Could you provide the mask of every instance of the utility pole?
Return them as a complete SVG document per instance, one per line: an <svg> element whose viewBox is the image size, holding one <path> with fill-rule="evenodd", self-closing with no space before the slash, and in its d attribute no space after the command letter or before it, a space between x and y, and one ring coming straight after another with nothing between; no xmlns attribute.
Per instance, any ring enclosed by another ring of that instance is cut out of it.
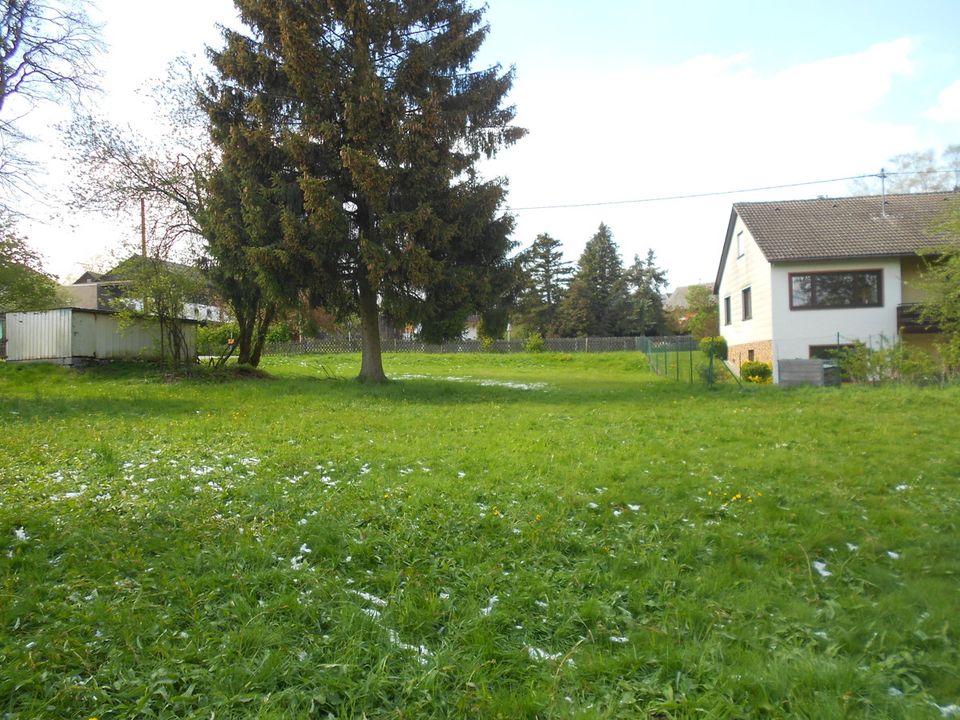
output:
<svg viewBox="0 0 960 720"><path fill-rule="evenodd" d="M145 202L145 198L141 197L140 203L141 215L141 253L143 257L147 257L147 242L146 221Z"/></svg>

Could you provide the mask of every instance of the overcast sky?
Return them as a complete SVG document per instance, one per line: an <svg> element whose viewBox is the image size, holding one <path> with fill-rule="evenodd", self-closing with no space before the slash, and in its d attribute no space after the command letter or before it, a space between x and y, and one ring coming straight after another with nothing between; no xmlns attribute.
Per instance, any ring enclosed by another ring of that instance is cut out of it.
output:
<svg viewBox="0 0 960 720"><path fill-rule="evenodd" d="M673 286L713 280L732 202L848 194L850 182L696 199L539 210L523 208L615 202L789 184L877 172L892 155L960 143L960 46L956 41L960 7L958 0L870 1L847 0L654 2L642 0L489 0L490 34L478 60L517 68L512 101L529 135L483 169L509 179L520 247L528 245L544 231L563 241L568 260L575 261L600 222L609 224L626 262L652 248ZM236 23L231 0L167 0L162 3L98 0L109 52L101 58L104 94L95 105L113 119L150 127L139 92L177 55L203 55L204 46L220 43L216 23ZM49 269L69 281L139 235L131 220L72 216L54 199L24 228L31 242L45 256ZM48 108L28 116L33 131L44 138L37 157L59 155L53 124L64 116ZM42 181L55 197L63 194L67 169L53 161Z"/></svg>

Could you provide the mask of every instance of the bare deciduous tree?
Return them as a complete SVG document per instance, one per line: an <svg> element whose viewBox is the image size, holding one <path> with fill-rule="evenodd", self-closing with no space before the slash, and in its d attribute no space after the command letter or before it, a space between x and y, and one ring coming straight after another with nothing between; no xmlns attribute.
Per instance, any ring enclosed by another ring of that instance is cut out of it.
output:
<svg viewBox="0 0 960 720"><path fill-rule="evenodd" d="M75 100L83 93L95 88L99 73L93 59L102 48L98 25L92 22L87 13L88 0L0 0L0 183L6 191L23 186L31 165L21 152L21 143L29 138L19 122L38 104L44 101Z"/></svg>

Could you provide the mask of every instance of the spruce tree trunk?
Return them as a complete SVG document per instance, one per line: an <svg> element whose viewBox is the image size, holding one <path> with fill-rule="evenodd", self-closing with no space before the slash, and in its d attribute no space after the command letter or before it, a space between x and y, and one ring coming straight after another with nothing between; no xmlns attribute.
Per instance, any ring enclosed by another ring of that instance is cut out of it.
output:
<svg viewBox="0 0 960 720"><path fill-rule="evenodd" d="M379 313L376 292L361 269L359 283L359 306L361 322L362 344L362 360L360 373L358 378L361 382L380 383L387 381L382 364L381 342L379 330Z"/></svg>
<svg viewBox="0 0 960 720"><path fill-rule="evenodd" d="M260 321L260 325L256 333L256 337L251 352L249 363L252 367L257 367L261 359L262 352L271 323L272 325L276 310L275 306L269 305L264 311Z"/></svg>
<svg viewBox="0 0 960 720"><path fill-rule="evenodd" d="M255 313L250 316L244 316L237 313L238 332L238 336L235 340L238 346L238 364L250 364L252 350L253 336L253 329L255 318Z"/></svg>

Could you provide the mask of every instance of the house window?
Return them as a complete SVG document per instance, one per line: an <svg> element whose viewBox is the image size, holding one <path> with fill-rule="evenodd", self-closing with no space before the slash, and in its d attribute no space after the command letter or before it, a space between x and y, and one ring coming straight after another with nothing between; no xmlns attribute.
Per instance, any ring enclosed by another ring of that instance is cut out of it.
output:
<svg viewBox="0 0 960 720"><path fill-rule="evenodd" d="M755 350L750 348L747 352L748 362L754 362L755 360Z"/></svg>
<svg viewBox="0 0 960 720"><path fill-rule="evenodd" d="M747 287L742 290L742 319L746 321L752 319L752 307L751 288Z"/></svg>
<svg viewBox="0 0 960 720"><path fill-rule="evenodd" d="M724 325L730 325L732 316L731 311L731 298L728 296L724 298Z"/></svg>
<svg viewBox="0 0 960 720"><path fill-rule="evenodd" d="M737 256L738 258L743 256L745 251L744 249L743 236L743 231L738 231L736 238L736 244Z"/></svg>
<svg viewBox="0 0 960 720"><path fill-rule="evenodd" d="M792 310L835 308L861 308L882 306L882 270L870 270L868 271L837 271L813 273L793 273L789 274L790 290L790 306Z"/></svg>

